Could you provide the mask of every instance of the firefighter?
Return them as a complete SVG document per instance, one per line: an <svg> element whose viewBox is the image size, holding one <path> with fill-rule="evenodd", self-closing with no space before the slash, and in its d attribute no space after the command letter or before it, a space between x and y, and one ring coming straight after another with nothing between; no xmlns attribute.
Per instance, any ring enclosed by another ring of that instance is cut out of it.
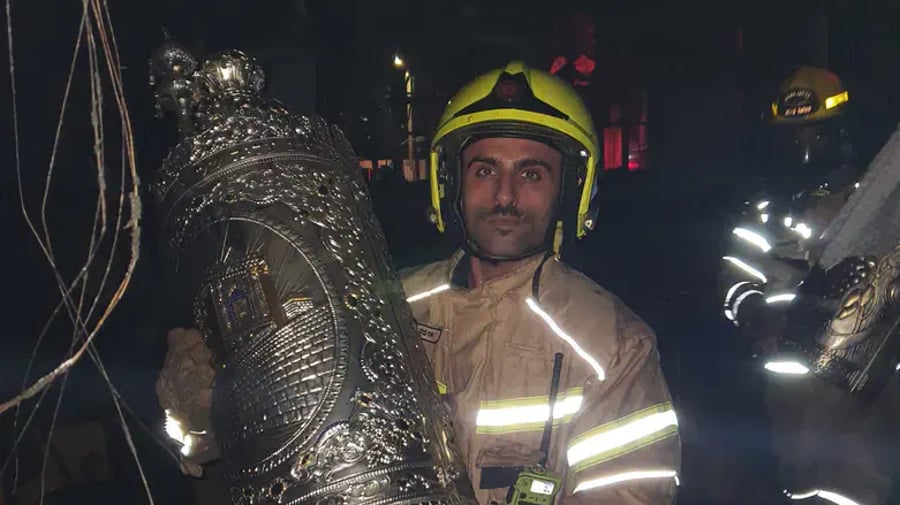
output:
<svg viewBox="0 0 900 505"><path fill-rule="evenodd" d="M558 398L552 410L556 425L550 446L548 469L564 476L558 503L668 504L674 500L680 460L677 420L659 363L654 332L613 295L556 259L561 242L582 237L595 225L596 166L600 153L596 134L588 112L572 87L551 75L516 61L472 80L451 99L439 123L431 146L431 184L434 222L441 231L457 234L461 248L448 259L403 273L403 283L441 391L454 407L455 428L480 504L502 503L515 479L513 469L538 463L544 421L551 410L548 396L555 352L564 354Z"/></svg>
<svg viewBox="0 0 900 505"><path fill-rule="evenodd" d="M785 502L834 503L846 505L888 503L891 488L889 451L896 427L897 383L888 383L882 350L891 330L870 326L884 311L883 297L868 294L885 292L891 282L874 275L877 258L867 255L842 256L841 261L822 264L822 254L838 236L836 224L855 205L849 204L864 174L855 160L847 126L848 93L837 76L822 68L802 67L782 85L776 102L772 104L771 130L783 141L775 151L782 162L771 165L777 169L760 180L768 182L759 193L747 200L743 214L731 231L731 249L723 258L722 288L723 314L753 341L767 375L766 400L772 427L772 446ZM884 257L888 265L893 261L889 253Z"/></svg>
<svg viewBox="0 0 900 505"><path fill-rule="evenodd" d="M753 339L757 351L772 351L784 310L795 297L795 290L814 263L817 239L847 200L860 174L847 127L846 110L850 96L836 75L822 68L805 66L792 74L780 87L778 99L772 103L767 135L771 142L771 159L761 164L739 217L731 228L731 242L723 259L723 269L720 281L724 316Z"/></svg>

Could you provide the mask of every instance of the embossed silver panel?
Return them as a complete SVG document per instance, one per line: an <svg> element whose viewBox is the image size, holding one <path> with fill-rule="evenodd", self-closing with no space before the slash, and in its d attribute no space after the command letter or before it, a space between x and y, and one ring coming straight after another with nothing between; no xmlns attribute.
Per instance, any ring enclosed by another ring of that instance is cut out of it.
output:
<svg viewBox="0 0 900 505"><path fill-rule="evenodd" d="M474 504L471 487L453 437L451 421L435 389L433 378L374 214L353 153L340 131L317 118L293 117L277 103L260 98L264 75L252 59L237 51L222 53L200 65L182 48L169 42L152 60L151 69L160 108L175 111L184 137L167 158L154 188L168 250L176 268L174 278L214 354L218 369L213 404L213 430L226 464L234 503L335 504Z"/></svg>
<svg viewBox="0 0 900 505"><path fill-rule="evenodd" d="M824 299L801 297L790 310L786 335L781 344L786 350L799 356L809 367L811 372L853 393L873 400L893 374L900 349L900 245L896 245L891 252L872 264L871 272Z"/></svg>

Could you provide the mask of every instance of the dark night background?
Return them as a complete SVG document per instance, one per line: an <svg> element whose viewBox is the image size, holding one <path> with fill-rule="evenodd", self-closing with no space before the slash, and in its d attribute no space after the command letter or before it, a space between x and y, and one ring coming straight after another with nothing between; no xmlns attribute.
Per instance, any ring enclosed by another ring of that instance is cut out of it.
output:
<svg viewBox="0 0 900 505"><path fill-rule="evenodd" d="M343 127L362 159L401 159L405 152L403 73L391 64L397 52L416 77L415 112L416 134L428 138L446 100L463 82L515 58L549 70L554 57L572 53L573 14L594 22L596 67L587 86L580 87L600 129L608 125L612 107L620 106L626 125L641 123L641 100L646 97L647 150L639 170L606 170L601 192L604 203L598 229L578 246L578 267L619 296L657 330L663 365L679 410L683 447L680 503L766 503L765 491L774 487L761 391L763 380L746 344L719 315L714 282L728 210L741 199L741 185L760 161L760 118L790 70L800 64L818 64L839 73L849 89L858 150L867 164L900 119L900 4L889 1L696 2L514 1L217 0L111 1L144 190L176 135L171 123L154 119L147 61L162 39L162 26L199 53L239 47L258 56L267 72L270 92L297 113L318 113ZM168 322L158 315L165 297L156 281L162 276L153 237L152 203L145 191L142 258L125 299L98 340L98 348L119 391L149 431L129 418L157 503L189 503L194 482L183 475L149 434L162 438L161 417L153 385L165 351L164 336ZM80 14L80 1L12 1L13 28L23 177L28 210L38 209ZM2 51L0 165L1 286L0 397L4 400L17 393L36 335L59 298L50 271L20 213L16 179L7 52ZM49 207L49 224L63 275L70 279L84 258L97 189L90 161L87 68L82 54L60 143ZM111 484L57 494L44 503L145 502L137 473L117 425L110 398L93 365L85 359L70 376L59 423L102 422L113 462ZM427 181L406 182L397 168L375 174L370 188L398 268L435 259L448 252L448 246L425 219ZM20 451L20 482L35 478L59 385L53 387ZM52 327L31 377L44 373L59 361L70 341L71 327L61 322ZM10 454L12 414L0 416L0 456ZM11 464L3 475L4 493L8 493L15 467ZM119 250L116 266L120 269L128 255Z"/></svg>

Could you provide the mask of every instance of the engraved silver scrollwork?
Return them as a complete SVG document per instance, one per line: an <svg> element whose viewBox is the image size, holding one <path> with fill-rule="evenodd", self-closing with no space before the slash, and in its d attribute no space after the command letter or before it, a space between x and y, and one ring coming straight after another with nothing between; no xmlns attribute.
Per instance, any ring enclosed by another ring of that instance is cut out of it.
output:
<svg viewBox="0 0 900 505"><path fill-rule="evenodd" d="M900 275L900 247L896 247L876 264L871 274L862 277L860 282L849 287L841 298L837 312L830 323L822 343L827 349L841 349L858 344L867 338L867 332L875 323L887 304L893 304L895 299L892 295L892 289Z"/></svg>
<svg viewBox="0 0 900 505"><path fill-rule="evenodd" d="M853 393L859 393L868 398L874 398L895 371L896 357L900 351L900 305L897 296L897 287L900 280L900 244L881 258L848 258L845 268L836 271L837 286L823 299L815 303L803 303L792 310L787 331L794 338L785 338L785 347L808 362L813 373L835 383Z"/></svg>
<svg viewBox="0 0 900 505"><path fill-rule="evenodd" d="M265 76L252 57L234 50L215 55L195 69L183 63L194 58L181 48L163 48L152 65L160 107L190 112L191 128L183 128L184 138L169 154L154 185L167 245L178 266L177 284L186 291L193 318L211 346L218 371L214 393L212 423L235 504L298 504L417 503L452 504L475 503L453 437L450 419L434 387L430 367L416 336L412 319L354 157L341 131L320 119L292 116L278 103L261 97Z"/></svg>

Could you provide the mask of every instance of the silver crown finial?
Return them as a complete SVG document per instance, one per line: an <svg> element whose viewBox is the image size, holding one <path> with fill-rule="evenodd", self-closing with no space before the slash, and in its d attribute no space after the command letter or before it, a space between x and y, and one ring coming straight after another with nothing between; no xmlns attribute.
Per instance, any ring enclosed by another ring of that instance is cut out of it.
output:
<svg viewBox="0 0 900 505"><path fill-rule="evenodd" d="M208 97L225 94L247 94L256 96L260 95L265 85L265 75L261 67L254 58L241 51L235 50L227 50L219 53L206 60L203 64L198 74L203 93Z"/></svg>

